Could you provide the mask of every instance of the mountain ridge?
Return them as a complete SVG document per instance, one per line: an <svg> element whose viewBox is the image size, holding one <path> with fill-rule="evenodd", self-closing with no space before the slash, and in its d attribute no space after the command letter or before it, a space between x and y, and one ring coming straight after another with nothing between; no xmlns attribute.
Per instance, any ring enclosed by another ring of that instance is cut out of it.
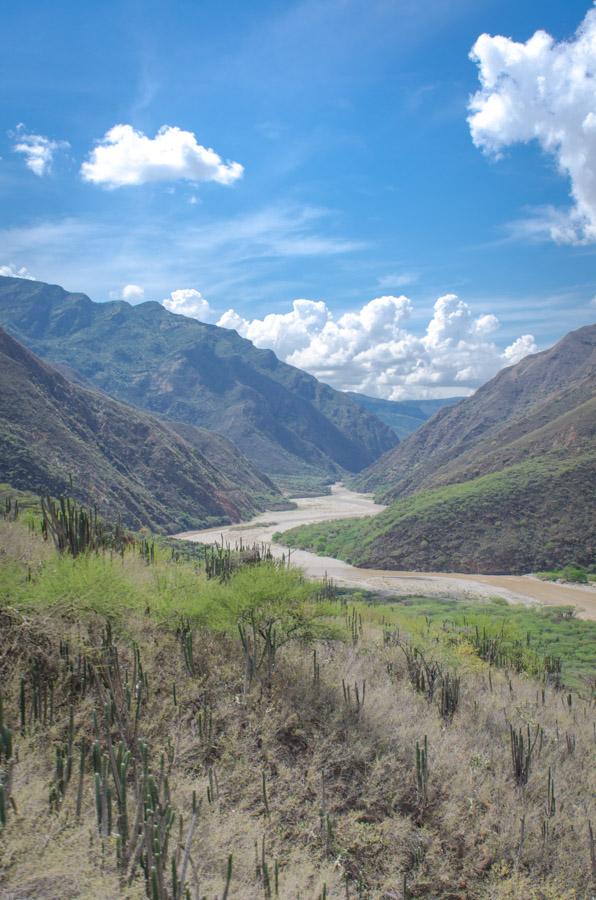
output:
<svg viewBox="0 0 596 900"><path fill-rule="evenodd" d="M154 530L177 530L245 518L266 508L266 499L282 499L271 482L260 475L230 444L225 450L234 460L237 482L216 469L203 453L157 418L115 400L98 391L75 385L0 328L0 480L18 489L53 495L68 493L87 505L96 505L108 516L120 516L129 527L148 527ZM210 435L196 437L197 441L210 439Z"/></svg>
<svg viewBox="0 0 596 900"><path fill-rule="evenodd" d="M58 286L3 277L0 281L0 322L21 341L50 363L70 366L91 383L117 399L166 418L204 427L230 439L251 461L268 474L326 473L339 476L362 469L397 442L396 436L386 425L342 394L300 370L281 362L272 351L259 349L233 331L168 312L161 304L151 301L132 306L124 301L96 303L83 294L70 294Z"/></svg>

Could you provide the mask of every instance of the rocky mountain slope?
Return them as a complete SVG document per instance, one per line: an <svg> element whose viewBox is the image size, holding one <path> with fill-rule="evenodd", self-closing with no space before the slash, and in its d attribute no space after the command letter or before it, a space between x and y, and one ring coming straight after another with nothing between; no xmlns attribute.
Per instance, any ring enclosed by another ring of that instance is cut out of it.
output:
<svg viewBox="0 0 596 900"><path fill-rule="evenodd" d="M474 394L452 408L442 409L417 431L361 474L356 482L364 489L377 491L385 501L442 485L464 481L544 453L577 454L593 446L596 430L593 406L596 388L596 324L570 333L550 349L527 357L516 365L503 370Z"/></svg>
<svg viewBox="0 0 596 900"><path fill-rule="evenodd" d="M390 507L375 518L293 530L284 535L283 542L350 560L356 564L381 568L468 572L521 573L577 562L588 566L596 556L596 325L570 333L552 348L505 369L470 398L441 411L396 448L363 473L357 481L361 488L377 490L377 496Z"/></svg>
<svg viewBox="0 0 596 900"><path fill-rule="evenodd" d="M105 515L122 515L123 522L132 527L146 526L156 530L178 530L245 518L265 508L267 502L281 499L276 489L225 439L191 428L187 440L155 417L114 400L101 393L72 383L0 329L0 482L7 482L17 489L56 495L67 493L88 504L96 504ZM217 469L204 454L217 455L223 464Z"/></svg>
<svg viewBox="0 0 596 900"><path fill-rule="evenodd" d="M280 362L272 351L260 350L234 332L168 312L156 301L133 306L125 302L94 303L83 294L69 294L59 287L32 281L0 277L0 324L37 354L55 364L66 365L115 398L167 418L206 428L230 439L260 470L270 474L293 474L358 472L396 444L397 438L390 428L345 396L298 369Z"/></svg>

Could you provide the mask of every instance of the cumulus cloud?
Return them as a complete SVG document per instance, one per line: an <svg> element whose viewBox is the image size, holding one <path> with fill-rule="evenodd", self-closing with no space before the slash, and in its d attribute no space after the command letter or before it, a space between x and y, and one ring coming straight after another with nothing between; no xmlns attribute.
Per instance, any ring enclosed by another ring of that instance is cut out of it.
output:
<svg viewBox="0 0 596 900"><path fill-rule="evenodd" d="M235 162L224 162L214 150L200 145L193 133L176 127L163 126L152 139L128 124L119 124L111 128L92 151L88 160L82 164L81 173L85 181L111 188L152 182L185 180L193 182L213 181L229 186L243 175L243 166Z"/></svg>
<svg viewBox="0 0 596 900"><path fill-rule="evenodd" d="M24 155L26 165L37 177L42 177L50 172L55 152L60 149L66 148L70 146L67 141L56 141L42 135L27 133L24 126L21 122L11 135L16 142L13 146L13 151Z"/></svg>
<svg viewBox="0 0 596 900"><path fill-rule="evenodd" d="M509 365L514 365L526 356L537 352L538 350L534 337L530 334L525 334L516 339L512 344L504 350L503 357Z"/></svg>
<svg viewBox="0 0 596 900"><path fill-rule="evenodd" d="M0 276L9 277L20 278L28 280L38 280L24 267L17 267L11 264L6 265L0 265Z"/></svg>
<svg viewBox="0 0 596 900"><path fill-rule="evenodd" d="M370 301L357 310L335 317L324 301L294 300L291 311L266 315L263 319L246 320L231 308L219 318L217 325L234 329L260 347L272 349L283 360L306 370L335 387L392 399L415 397L435 397L469 393L503 367L536 350L533 337L525 334L501 352L492 338L499 327L498 319L492 313L475 317L468 305L452 293L439 298L434 305L433 314L422 337L407 328L412 308L411 300L404 296L383 296Z"/></svg>
<svg viewBox="0 0 596 900"><path fill-rule="evenodd" d="M211 323L215 321L217 315L211 308L209 303L197 289L179 289L171 292L170 297L162 301L164 307L173 313L195 318L203 322Z"/></svg>
<svg viewBox="0 0 596 900"><path fill-rule="evenodd" d="M121 299L134 303L142 301L144 298L144 290L142 286L135 284L127 284L122 289L120 295Z"/></svg>
<svg viewBox="0 0 596 900"><path fill-rule="evenodd" d="M498 157L504 148L515 143L537 140L545 152L554 157L561 173L570 178L573 207L565 214L550 209L540 214L539 231L546 231L559 243L584 243L596 241L596 8L588 12L572 40L557 42L545 31L537 31L526 43L518 43L507 37L483 34L477 39L470 56L478 65L481 88L470 100L469 124L473 141L479 148Z"/></svg>

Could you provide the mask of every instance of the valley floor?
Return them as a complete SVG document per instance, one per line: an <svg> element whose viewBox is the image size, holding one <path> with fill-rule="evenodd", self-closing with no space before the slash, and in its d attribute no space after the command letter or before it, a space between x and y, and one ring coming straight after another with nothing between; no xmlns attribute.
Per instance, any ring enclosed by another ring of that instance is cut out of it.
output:
<svg viewBox="0 0 596 900"><path fill-rule="evenodd" d="M340 586L399 596L411 595L476 600L499 596L511 603L537 604L552 606L572 605L576 607L578 617L596 621L596 588L543 582L531 576L505 575L480 575L434 572L409 572L358 568L336 558L320 556L307 551L292 549L291 560L303 569L308 576L316 578L330 577ZM288 553L287 548L272 543L273 534L298 526L337 519L369 516L382 511L384 507L375 503L370 496L348 490L342 483L333 484L330 495L295 499L296 509L262 513L247 523L212 529L180 533L176 537L207 544L222 541L233 546L241 541L248 545L258 542L271 543L272 553L278 557Z"/></svg>

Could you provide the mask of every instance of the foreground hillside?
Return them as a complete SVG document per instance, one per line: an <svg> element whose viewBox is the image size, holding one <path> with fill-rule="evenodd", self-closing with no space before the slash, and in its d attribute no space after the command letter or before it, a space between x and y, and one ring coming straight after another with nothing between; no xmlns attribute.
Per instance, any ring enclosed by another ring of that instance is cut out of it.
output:
<svg viewBox="0 0 596 900"><path fill-rule="evenodd" d="M65 364L113 397L169 419L206 428L230 439L262 472L285 475L358 472L395 444L398 438L385 424L341 394L305 373L280 361L271 351L260 350L233 331L172 314L153 301L134 306L124 302L95 303L83 294L69 294L59 287L21 279L0 277L0 323L41 357L55 364Z"/></svg>
<svg viewBox="0 0 596 900"><path fill-rule="evenodd" d="M112 515L120 515L128 526L174 530L245 518L280 500L279 491L224 439L189 427L185 438L156 418L115 401L105 395L71 383L0 329L0 481L22 490L57 496L70 492L74 483L78 499ZM218 459L217 469L205 454Z"/></svg>
<svg viewBox="0 0 596 900"><path fill-rule="evenodd" d="M355 480L360 489L376 490L376 497L390 507L375 518L293 529L280 538L285 544L339 557L362 566L393 569L518 574L577 563L591 565L596 556L596 325L571 333L550 350L537 354L502 372L466 400L439 413Z"/></svg>
<svg viewBox="0 0 596 900"><path fill-rule="evenodd" d="M3 802L0 806L0 879L6 891L32 897L227 898L428 898L434 900L588 900L595 886L592 720L588 695L558 691L560 659L539 657L524 638L511 640L506 619L479 631L415 615L407 605L351 603L268 562L238 569L226 582L207 580L202 564L168 561L159 548L152 559L129 548L120 559L104 554L64 559L17 522L1 522L0 671L3 694L0 758Z"/></svg>

